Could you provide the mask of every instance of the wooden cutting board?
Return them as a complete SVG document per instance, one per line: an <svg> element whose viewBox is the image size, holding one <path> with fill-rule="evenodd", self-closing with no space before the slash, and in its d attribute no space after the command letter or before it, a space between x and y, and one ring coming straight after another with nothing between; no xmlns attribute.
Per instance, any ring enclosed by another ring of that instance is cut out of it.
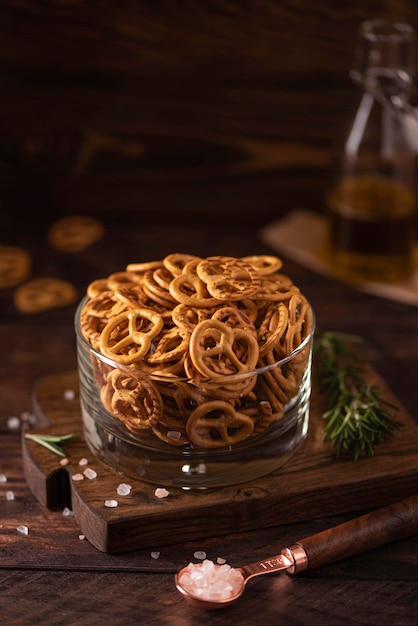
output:
<svg viewBox="0 0 418 626"><path fill-rule="evenodd" d="M73 433L79 436L64 445L70 462L64 467L60 465L60 457L22 436L23 469L28 486L39 501L46 507L68 506L72 510L81 532L98 550L113 553L203 539L338 514L369 509L394 502L418 492L418 427L388 387L372 368L366 372L368 381L379 386L385 398L399 407L396 417L404 426L375 449L375 457L357 460L337 460L328 443L322 441L324 422L322 418L325 402L314 386L311 403L310 427L307 439L286 465L267 477L239 485L208 490L188 491L170 487L168 496L162 499L155 496L155 486L122 475L107 468L91 453L83 439L78 392L78 377L76 372L46 377L39 381L34 392L34 407L40 423L28 432L59 434ZM97 472L97 478L75 482L71 476L83 472L86 466L78 463L87 458L89 467ZM129 483L133 488L128 496L117 496L117 487L121 482ZM105 500L116 499L119 503L116 508L105 507ZM76 391L74 399L67 399L66 390Z"/></svg>

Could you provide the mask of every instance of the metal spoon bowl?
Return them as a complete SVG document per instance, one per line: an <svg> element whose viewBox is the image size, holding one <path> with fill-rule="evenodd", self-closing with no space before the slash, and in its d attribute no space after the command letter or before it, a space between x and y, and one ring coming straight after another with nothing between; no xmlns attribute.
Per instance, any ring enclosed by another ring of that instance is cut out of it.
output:
<svg viewBox="0 0 418 626"><path fill-rule="evenodd" d="M276 572L284 569L289 570L293 565L293 561L282 553L270 559L256 562L237 568L231 568L234 574L235 584L232 593L225 597L216 597L211 595L210 589L206 590L199 594L188 586L182 582L183 574L189 572L189 566L182 568L175 576L175 583L177 588L186 598L191 604L208 609L222 608L228 606L238 600L243 593L246 585L249 580L253 578L264 574ZM204 568L204 563L194 564L195 570ZM219 570L223 566L215 564L214 568Z"/></svg>

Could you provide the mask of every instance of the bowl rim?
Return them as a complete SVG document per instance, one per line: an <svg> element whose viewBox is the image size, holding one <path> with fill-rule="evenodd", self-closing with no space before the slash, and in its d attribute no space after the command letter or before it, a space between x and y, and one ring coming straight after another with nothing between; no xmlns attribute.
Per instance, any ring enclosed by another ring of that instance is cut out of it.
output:
<svg viewBox="0 0 418 626"><path fill-rule="evenodd" d="M194 378L190 378L186 376L182 377L175 375L166 375L156 374L148 371L144 371L131 365L122 364L104 355L93 347L87 340L81 331L80 318L83 305L90 299L86 294L78 304L76 310L74 318L74 324L76 336L86 350L92 353L97 359L115 369L123 370L133 376L146 378L157 382L178 383L184 382L196 385L212 383L223 384L237 382L247 379L252 376L257 376L276 368L283 366L291 361L310 344L313 340L316 328L316 318L312 305L307 301L310 308L312 324L311 329L302 342L288 355L276 361L249 371L230 375L209 377L201 376Z"/></svg>

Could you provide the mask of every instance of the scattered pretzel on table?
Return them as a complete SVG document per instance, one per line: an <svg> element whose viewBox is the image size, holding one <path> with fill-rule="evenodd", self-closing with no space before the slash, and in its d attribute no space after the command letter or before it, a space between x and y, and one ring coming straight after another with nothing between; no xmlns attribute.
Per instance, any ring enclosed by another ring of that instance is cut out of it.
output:
<svg viewBox="0 0 418 626"><path fill-rule="evenodd" d="M173 446L185 445L211 449L234 445L262 433L283 417L285 405L297 394L310 356L309 343L285 363L276 363L294 352L312 332L313 321L309 303L291 279L281 272L282 260L276 257L265 255L236 258L229 256L200 257L177 253L156 261L129 264L124 270L94 281L87 287L87 297L81 311L80 324L82 335L96 351L115 363L114 367L102 364L98 354L95 379L101 390L101 399L106 410L136 437L155 437Z"/></svg>

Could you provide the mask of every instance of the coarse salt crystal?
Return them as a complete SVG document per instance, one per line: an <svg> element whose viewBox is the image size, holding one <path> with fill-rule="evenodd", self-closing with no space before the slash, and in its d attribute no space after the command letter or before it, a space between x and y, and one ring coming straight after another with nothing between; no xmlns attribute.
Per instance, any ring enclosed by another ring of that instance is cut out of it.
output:
<svg viewBox="0 0 418 626"><path fill-rule="evenodd" d="M1 473L0 476L0 483L6 483L7 481L7 476L3 473Z"/></svg>
<svg viewBox="0 0 418 626"><path fill-rule="evenodd" d="M7 421L7 425L8 429L12 432L18 432L20 429L21 423L19 418L15 416L10 416Z"/></svg>
<svg viewBox="0 0 418 626"><path fill-rule="evenodd" d="M130 494L132 488L131 485L123 483L122 483L118 485L117 490L117 494L121 496L126 496Z"/></svg>
<svg viewBox="0 0 418 626"><path fill-rule="evenodd" d="M194 554L194 558L204 561L202 560L206 559L206 552L202 551L195 551Z"/></svg>
<svg viewBox="0 0 418 626"><path fill-rule="evenodd" d="M152 551L151 554L151 558L156 559L158 559L161 553L159 552L161 551Z"/></svg>
<svg viewBox="0 0 418 626"><path fill-rule="evenodd" d="M80 541L84 540L85 539L85 535L84 534L80 534L78 537Z"/></svg>
<svg viewBox="0 0 418 626"><path fill-rule="evenodd" d="M77 473L73 475L72 478L73 481L79 481L84 480L84 475L80 473Z"/></svg>
<svg viewBox="0 0 418 626"><path fill-rule="evenodd" d="M14 492L12 491L7 491L6 494L6 500L11 501L13 501L15 498Z"/></svg>
<svg viewBox="0 0 418 626"><path fill-rule="evenodd" d="M217 564L222 565L226 563L226 559L221 557L217 557Z"/></svg>
<svg viewBox="0 0 418 626"><path fill-rule="evenodd" d="M86 468L83 473L85 477L91 480L96 478L97 476L97 472L91 468Z"/></svg>
<svg viewBox="0 0 418 626"><path fill-rule="evenodd" d="M227 564L217 565L211 561L206 559L203 563L197 564L190 563L179 575L179 582L182 587L194 597L209 601L227 601L237 596L242 589L244 583L244 579L240 571Z"/></svg>
<svg viewBox="0 0 418 626"><path fill-rule="evenodd" d="M171 431L167 431L167 438L172 440L174 441L179 441L182 435L180 431L173 431L169 430Z"/></svg>
<svg viewBox="0 0 418 626"><path fill-rule="evenodd" d="M84 458L81 458L79 461L79 465L82 466L84 466L88 464L88 459Z"/></svg>
<svg viewBox="0 0 418 626"><path fill-rule="evenodd" d="M65 507L62 512L62 516L65 517L73 517L74 515L73 511L67 507Z"/></svg>
<svg viewBox="0 0 418 626"><path fill-rule="evenodd" d="M31 413L26 411L27 412L22 412L20 415L20 419L22 423L24 423L32 425L36 423L36 417L35 415Z"/></svg>
<svg viewBox="0 0 418 626"><path fill-rule="evenodd" d="M70 389L68 389L64 391L64 399L70 401L74 399L76 394L75 395L75 391Z"/></svg>
<svg viewBox="0 0 418 626"><path fill-rule="evenodd" d="M68 465L69 463L69 459L67 457L60 459L60 465L63 466L63 467Z"/></svg>
<svg viewBox="0 0 418 626"><path fill-rule="evenodd" d="M168 496L169 495L169 491L167 489L163 488L157 488L155 491L155 496L158 498L164 498Z"/></svg>
<svg viewBox="0 0 418 626"><path fill-rule="evenodd" d="M114 508L118 506L118 501L113 499L112 499L105 501L105 507L110 508Z"/></svg>
<svg viewBox="0 0 418 626"><path fill-rule="evenodd" d="M19 534L26 535L26 537L29 533L29 528L25 525L19 525L16 530Z"/></svg>

